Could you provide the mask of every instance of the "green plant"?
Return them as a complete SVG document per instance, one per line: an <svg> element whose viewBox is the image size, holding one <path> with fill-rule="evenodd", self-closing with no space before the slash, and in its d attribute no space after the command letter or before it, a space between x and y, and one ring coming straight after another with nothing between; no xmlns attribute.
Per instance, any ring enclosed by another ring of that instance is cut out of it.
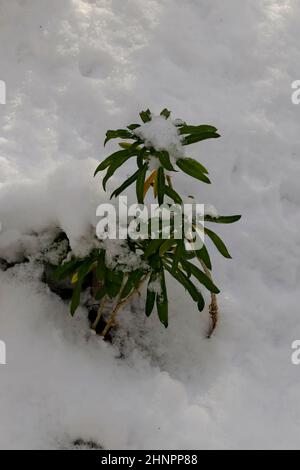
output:
<svg viewBox="0 0 300 470"><path fill-rule="evenodd" d="M71 277L74 284L74 291L70 312L74 314L79 304L84 279L93 271L96 286L94 297L100 303L97 317L92 327L96 328L108 302L114 301L107 323L101 335L106 336L110 329L114 325L118 311L147 283L147 293L145 303L145 313L149 318L155 307L161 322L166 328L168 324L168 295L166 281L166 274L170 275L175 281L182 285L202 312L206 303L201 288L206 288L211 294L210 314L212 321L209 337L216 327L218 316L217 294L219 290L214 283L211 274L211 260L206 244L196 250L191 249L193 241L186 238L176 239L171 219L170 226L170 239L126 240L123 248L139 259L141 263L126 272L119 265L109 266L106 259L106 248L100 246L84 259L73 258L58 269L57 274L60 278ZM102 181L104 191L109 180L119 168L131 159L136 158L136 169L131 176L112 192L111 197L117 197L133 184L135 184L137 201L142 204L150 187L153 187L154 196L160 205L164 204L169 208L173 203L182 205L182 197L174 188L172 181L172 173L179 170L203 183L210 184L207 169L195 159L185 157L181 150L187 146L208 139L220 137L215 127L208 125L191 126L180 120L170 121L170 111L164 109L160 116L169 123L174 139L170 144L170 148L156 145L147 139L143 133L143 126L153 120L150 110L139 113L143 124L131 124L125 129L111 130L107 131L104 145L112 139L123 139L118 145L121 149L108 156L99 165L94 174L106 171ZM231 258L227 248L219 236L207 227L196 227L197 221L193 221L193 229L204 230L205 234L225 258ZM218 216L204 215L204 223L220 223L229 224L239 220L241 216ZM151 170L154 161L156 168Z"/></svg>

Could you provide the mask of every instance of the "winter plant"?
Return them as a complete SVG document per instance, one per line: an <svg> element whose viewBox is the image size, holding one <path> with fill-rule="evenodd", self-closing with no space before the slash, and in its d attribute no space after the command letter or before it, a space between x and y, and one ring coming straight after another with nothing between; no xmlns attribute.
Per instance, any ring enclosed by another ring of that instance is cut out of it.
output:
<svg viewBox="0 0 300 470"><path fill-rule="evenodd" d="M174 225L170 218L170 236L167 240L161 237L135 240L130 239L115 241L111 240L99 241L99 245L85 258L73 257L59 267L57 274L59 278L71 278L74 288L71 306L72 316L79 305L82 291L86 288L85 283L87 276L93 276L92 291L95 302L99 303L98 313L91 328L96 329L105 312L109 314L101 334L105 337L116 323L117 314L135 295L140 293L143 286L147 284L147 293L145 299L145 313L149 318L156 306L159 319L164 326L168 327L168 294L166 280L166 274L182 285L196 304L200 312L204 309L205 303L202 288L207 289L212 297L209 310L212 323L209 335L214 331L218 318L217 295L220 291L213 281L211 273L212 267L210 256L205 244L199 249L193 249L194 241L187 237L175 238ZM134 158L136 162L136 170L111 194L111 198L120 196L130 185L135 185L137 202L143 204L149 190L152 186L154 197L160 206L169 207L174 204L183 205L183 198L174 187L172 180L173 172L180 171L206 184L210 183L207 169L197 160L185 156L183 148L197 142L220 137L215 127L208 125L189 125L181 120L172 120L168 110L164 109L159 116L153 116L149 110L140 113L141 123L131 124L125 129L111 130L107 131L104 145L112 139L122 139L119 143L120 149L107 157L100 163L95 173L106 172L102 181L104 191L109 180L119 168ZM240 215L220 216L207 213L204 217L205 226L193 226L195 233L202 230L225 258L231 258L227 248L219 236L207 227L207 223L218 223L229 224L240 220Z"/></svg>

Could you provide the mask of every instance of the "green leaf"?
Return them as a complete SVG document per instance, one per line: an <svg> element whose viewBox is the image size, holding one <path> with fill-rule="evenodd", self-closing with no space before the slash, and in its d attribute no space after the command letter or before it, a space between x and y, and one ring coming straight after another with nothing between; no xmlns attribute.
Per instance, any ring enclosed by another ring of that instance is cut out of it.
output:
<svg viewBox="0 0 300 470"><path fill-rule="evenodd" d="M70 261L65 263L60 266L55 270L54 275L55 279L59 280L64 279L71 276L81 264L82 262L83 261L76 258Z"/></svg>
<svg viewBox="0 0 300 470"><path fill-rule="evenodd" d="M168 239L164 241L160 247L159 251L159 255L162 257L169 249L177 245L177 244L181 241L177 239Z"/></svg>
<svg viewBox="0 0 300 470"><path fill-rule="evenodd" d="M208 252L204 244L203 247L199 250L196 253L197 258L203 261L206 266L210 271L212 268L211 260Z"/></svg>
<svg viewBox="0 0 300 470"><path fill-rule="evenodd" d="M168 304L167 291L166 287L164 271L160 273L161 293L156 295L156 301L158 316L161 322L167 329L168 325Z"/></svg>
<svg viewBox="0 0 300 470"><path fill-rule="evenodd" d="M192 160L197 163L197 167L199 170L200 171L206 175L210 174L209 173L205 166L201 164L201 163L196 160L191 158L190 160Z"/></svg>
<svg viewBox="0 0 300 470"><path fill-rule="evenodd" d="M118 188L113 192L110 198L111 199L114 197L118 197L124 190L136 181L138 176L140 172L140 169L139 169L131 176Z"/></svg>
<svg viewBox="0 0 300 470"><path fill-rule="evenodd" d="M170 198L177 204L182 204L182 199L178 193L172 188L170 186L166 185L165 188L165 194Z"/></svg>
<svg viewBox="0 0 300 470"><path fill-rule="evenodd" d="M142 169L144 165L144 160L147 150L145 147L141 149L140 149L137 154L138 155L137 160L137 164L139 169Z"/></svg>
<svg viewBox="0 0 300 470"><path fill-rule="evenodd" d="M87 261L83 262L78 271L78 278L79 282L83 281L86 276L96 267L96 263L94 259L88 259Z"/></svg>
<svg viewBox="0 0 300 470"><path fill-rule="evenodd" d="M210 238L220 253L226 258L232 259L231 258L231 256L228 251L224 243L219 236L212 231L206 228L204 230L205 232Z"/></svg>
<svg viewBox="0 0 300 470"><path fill-rule="evenodd" d="M112 139L119 138L126 139L126 138L130 139L133 138L132 133L125 129L120 129L116 130L108 130L106 134L106 138L104 142L104 147L108 141Z"/></svg>
<svg viewBox="0 0 300 470"><path fill-rule="evenodd" d="M192 282L182 271L178 270L174 272L174 270L170 267L167 265L165 265L166 268L170 273L179 283L183 285L183 286L188 292L194 301L197 302L199 301L199 295L201 295L198 290Z"/></svg>
<svg viewBox="0 0 300 470"><path fill-rule="evenodd" d="M117 169L121 166L130 158L135 154L131 152L133 151L128 151L124 150L123 152L128 152L111 163L109 167L105 176L102 181L103 189L106 190L106 186L107 182L114 174Z"/></svg>
<svg viewBox="0 0 300 470"><path fill-rule="evenodd" d="M148 168L148 163L145 163L143 167L139 171L139 173L136 182L136 191L137 199L139 204L143 204L144 202L144 187L146 175Z"/></svg>
<svg viewBox="0 0 300 470"><path fill-rule="evenodd" d="M170 117L171 113L167 108L164 108L160 114L160 115L165 117L167 119Z"/></svg>
<svg viewBox="0 0 300 470"><path fill-rule="evenodd" d="M219 138L220 136L219 134L215 133L207 132L209 133L198 133L200 134L194 133L185 137L182 142L182 145L188 145L201 141L213 138Z"/></svg>
<svg viewBox="0 0 300 470"><path fill-rule="evenodd" d="M70 312L73 317L79 305L80 301L81 291L82 287L82 283L80 282L78 282L73 292L72 300L71 301Z"/></svg>
<svg viewBox="0 0 300 470"><path fill-rule="evenodd" d="M136 129L137 128L141 127L140 124L130 124L130 125L126 127L130 130L131 130L131 131Z"/></svg>
<svg viewBox="0 0 300 470"><path fill-rule="evenodd" d="M151 317L150 316L153 310L155 303L156 296L156 292L152 291L151 288L151 283L155 281L157 277L157 275L156 273L152 273L148 284L147 290L146 305L145 312L147 317Z"/></svg>
<svg viewBox="0 0 300 470"><path fill-rule="evenodd" d="M112 154L100 163L96 170L94 174L94 176L96 176L98 172L105 170L108 167L115 161L116 161L121 158L121 159L128 155L135 155L136 153L136 149L123 149L125 150L120 150Z"/></svg>
<svg viewBox="0 0 300 470"><path fill-rule="evenodd" d="M170 171L176 171L171 163L169 153L166 151L159 151L161 152L156 152L156 154L158 157L162 166L167 170Z"/></svg>
<svg viewBox="0 0 300 470"><path fill-rule="evenodd" d="M199 291L199 299L197 304L198 308L199 311L202 312L205 306L205 302L203 297L201 293Z"/></svg>
<svg viewBox="0 0 300 470"><path fill-rule="evenodd" d="M185 126L181 126L179 130L179 134L183 135L184 134L188 134L215 133L217 132L217 128L213 126L207 125L192 126L190 125L183 125Z"/></svg>
<svg viewBox="0 0 300 470"><path fill-rule="evenodd" d="M107 295L112 299L116 297L119 293L121 288L122 282L119 281L121 280L113 275L116 274L111 271L107 271L106 283L105 284Z"/></svg>
<svg viewBox="0 0 300 470"><path fill-rule="evenodd" d="M157 182L158 200L158 204L161 205L164 203L165 187L165 178L164 169L161 167L159 167L157 174Z"/></svg>
<svg viewBox="0 0 300 470"><path fill-rule="evenodd" d="M144 252L144 258L147 259L152 255L158 251L160 247L164 242L164 240L160 239L154 239L150 241L146 248Z"/></svg>
<svg viewBox="0 0 300 470"><path fill-rule="evenodd" d="M127 298L129 296L133 289L135 289L144 275L144 271L142 270L136 270L129 274L129 276L125 285L121 293L121 294L120 298L123 299Z"/></svg>
<svg viewBox="0 0 300 470"><path fill-rule="evenodd" d="M147 111L142 111L140 114L140 116L144 124L145 123L151 121L152 117L151 118L151 113L149 109L145 110Z"/></svg>
<svg viewBox="0 0 300 470"><path fill-rule="evenodd" d="M212 292L216 294L220 293L219 289L218 289L208 276L196 266L189 262L185 260L182 260L181 263L184 269L191 273L194 277L196 277L198 281L202 284L211 292Z"/></svg>
<svg viewBox="0 0 300 470"><path fill-rule="evenodd" d="M95 300L101 300L107 293L107 291L106 286L101 286L101 288L97 290L96 294L95 295Z"/></svg>
<svg viewBox="0 0 300 470"><path fill-rule="evenodd" d="M120 286L116 284L106 283L106 289L107 295L108 295L110 299L114 299L118 294L120 290Z"/></svg>
<svg viewBox="0 0 300 470"><path fill-rule="evenodd" d="M175 251L173 261L172 268L172 272L175 272L177 269L179 261L181 260L184 254L184 244L181 239L181 241L178 244Z"/></svg>
<svg viewBox="0 0 300 470"><path fill-rule="evenodd" d="M208 177L204 174L202 169L202 165L197 162L196 160L190 158L187 158L183 159L178 159L176 163L179 168L187 174L197 179L206 183L210 184L210 181Z"/></svg>
<svg viewBox="0 0 300 470"><path fill-rule="evenodd" d="M135 148L139 149L136 142L134 143L123 142L119 142L118 144L121 148L126 149L130 149Z"/></svg>
<svg viewBox="0 0 300 470"><path fill-rule="evenodd" d="M240 220L241 219L241 215L223 216L213 217L209 215L205 215L204 220L208 222L218 223L223 224L229 224L234 223Z"/></svg>
<svg viewBox="0 0 300 470"><path fill-rule="evenodd" d="M96 270L96 274L98 281L104 281L106 273L105 258L105 253L106 252L102 251L99 256L97 263Z"/></svg>
<svg viewBox="0 0 300 470"><path fill-rule="evenodd" d="M168 326L168 302L162 302L159 295L156 296L156 301L158 316L161 322L165 327L166 329Z"/></svg>

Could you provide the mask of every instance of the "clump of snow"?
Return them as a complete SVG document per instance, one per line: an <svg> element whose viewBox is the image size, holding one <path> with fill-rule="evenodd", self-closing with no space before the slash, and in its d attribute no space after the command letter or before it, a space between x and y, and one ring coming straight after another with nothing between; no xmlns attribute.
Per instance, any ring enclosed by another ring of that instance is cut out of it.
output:
<svg viewBox="0 0 300 470"><path fill-rule="evenodd" d="M184 156L184 150L181 141L181 137L173 121L162 116L157 116L153 115L151 121L145 123L135 130L134 133L144 141L146 147L153 148L158 151L164 150L169 152L170 157L175 160Z"/></svg>
<svg viewBox="0 0 300 470"><path fill-rule="evenodd" d="M44 262L49 263L55 266L57 266L65 260L68 255L69 249L69 241L65 239L63 240L52 243L34 257L34 259L43 261Z"/></svg>
<svg viewBox="0 0 300 470"><path fill-rule="evenodd" d="M142 252L135 251L130 250L127 240L115 240L107 239L100 242L105 249L105 256L106 266L111 269L128 273L138 269L148 270L150 268L147 264L142 258Z"/></svg>
<svg viewBox="0 0 300 470"><path fill-rule="evenodd" d="M159 295L161 295L161 283L159 278L157 278L148 283L148 290L151 292L153 292Z"/></svg>
<svg viewBox="0 0 300 470"><path fill-rule="evenodd" d="M16 261L25 256L29 256L45 248L55 237L59 231L65 232L69 239L71 248L76 255L84 256L95 246L96 207L101 203L107 201L107 197L103 192L98 181L93 178L93 173L98 163L92 159L87 160L71 161L61 164L50 174L39 179L23 182L18 181L8 183L0 187L0 219L1 223L0 242L0 256L8 261Z"/></svg>
<svg viewBox="0 0 300 470"><path fill-rule="evenodd" d="M214 205L205 203L204 208L205 215L208 215L212 217L217 218L219 216L218 211Z"/></svg>

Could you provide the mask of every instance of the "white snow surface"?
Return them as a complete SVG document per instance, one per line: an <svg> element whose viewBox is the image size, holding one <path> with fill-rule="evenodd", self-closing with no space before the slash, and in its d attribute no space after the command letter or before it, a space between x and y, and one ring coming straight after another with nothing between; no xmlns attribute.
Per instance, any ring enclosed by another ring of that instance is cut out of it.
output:
<svg viewBox="0 0 300 470"><path fill-rule="evenodd" d="M107 449L185 448L208 449L299 448L300 404L300 368L291 364L291 343L300 337L299 293L300 271L299 107L291 104L291 83L299 78L299 37L300 3L294 0L54 0L0 1L0 78L7 84L7 104L0 106L0 221L2 225L0 251L14 257L19 250L33 253L41 247L52 228L62 225L77 248L93 223L96 207L105 197L92 173L98 162L115 146L111 142L104 151L102 143L107 129L120 128L137 120L138 112L149 107L156 115L165 107L191 124L215 124L223 138L192 145L187 150L210 170L212 185L204 185L180 174L174 182L186 196L192 195L200 202L214 205L222 215L242 213L242 221L232 226L216 226L216 231L224 238L234 259L228 262L215 253L212 258L215 281L222 291L219 297L221 312L219 328L211 341L205 338L208 327L208 310L200 314L181 288L170 283L170 327L165 331L154 314L148 321L140 311L138 301L119 316L120 330L113 346L90 334L83 307L72 320L67 305L40 283L40 272L33 261L0 273L0 339L7 344L7 365L0 365L0 449L42 449L71 448L75 439L92 440ZM127 176L128 167L111 180L110 188L115 187L118 177Z"/></svg>

